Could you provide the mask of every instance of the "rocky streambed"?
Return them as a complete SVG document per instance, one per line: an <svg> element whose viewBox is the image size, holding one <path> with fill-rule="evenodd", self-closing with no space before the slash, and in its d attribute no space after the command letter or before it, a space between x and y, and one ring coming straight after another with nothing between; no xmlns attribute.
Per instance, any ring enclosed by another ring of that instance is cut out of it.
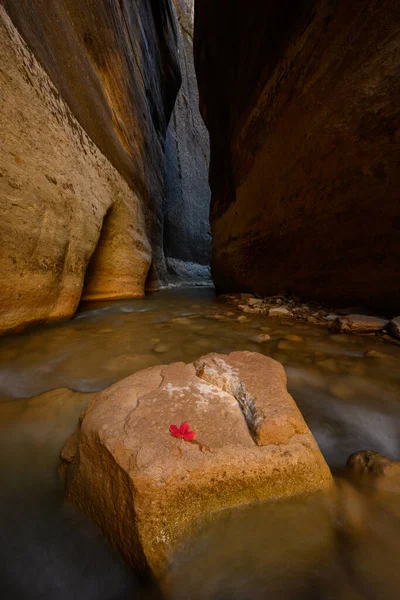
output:
<svg viewBox="0 0 400 600"><path fill-rule="evenodd" d="M303 322L327 326L334 332L343 333L351 333L356 335L377 336L388 342L400 345L400 317L383 317L377 316L369 310L362 307L354 307L331 309L317 303L304 303L297 297L290 297L280 294L264 298L248 293L225 295L225 299L239 310L247 314L256 314L283 319L289 321ZM242 322L247 319L238 317Z"/></svg>
<svg viewBox="0 0 400 600"><path fill-rule="evenodd" d="M169 591L176 598L188 593L198 598L240 598L268 596L272 598L397 598L400 587L396 560L399 550L398 488L390 485L384 491L352 484L339 477L349 455L363 449L378 451L394 459L400 459L400 348L379 336L368 337L338 334L327 325L240 311L209 289L166 290L137 300L83 307L71 322L34 329L19 336L0 338L0 424L1 552L6 559L1 561L0 576L9 598L124 598L134 594L145 598L150 591L141 585L108 546L93 524L64 500L63 486L57 474L59 452L95 392L141 369L177 361L190 362L209 352L227 353L246 350L273 357L285 366L289 389L331 469L337 476L338 497L333 504L317 497L263 503L249 508L225 512L196 535L173 561ZM185 581L185 591L178 582Z"/></svg>

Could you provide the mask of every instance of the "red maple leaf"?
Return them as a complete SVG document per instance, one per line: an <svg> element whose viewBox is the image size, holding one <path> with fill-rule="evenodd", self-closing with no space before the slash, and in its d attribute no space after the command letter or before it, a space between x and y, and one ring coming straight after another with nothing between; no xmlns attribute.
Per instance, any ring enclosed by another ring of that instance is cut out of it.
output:
<svg viewBox="0 0 400 600"><path fill-rule="evenodd" d="M186 441L191 441L195 439L196 435L195 431L190 431L190 427L188 423L186 422L185 422L181 424L179 428L175 425L171 424L169 429L172 436L178 438L182 438Z"/></svg>

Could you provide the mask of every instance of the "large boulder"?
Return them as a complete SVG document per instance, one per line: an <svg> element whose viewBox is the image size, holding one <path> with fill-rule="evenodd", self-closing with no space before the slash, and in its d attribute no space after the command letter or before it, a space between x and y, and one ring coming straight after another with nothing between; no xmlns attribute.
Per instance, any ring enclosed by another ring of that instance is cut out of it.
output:
<svg viewBox="0 0 400 600"><path fill-rule="evenodd" d="M254 0L250 2L233 2L229 0L197 0L195 16L195 57L202 113L210 134L211 225L213 240L212 274L219 291L251 291L267 296L286 290L296 295L344 306L361 305L390 313L399 307L400 246L398 242L400 177L399 160L400 91L398 39L400 4L397 0L319 0Z"/></svg>
<svg viewBox="0 0 400 600"><path fill-rule="evenodd" d="M45 0L5 0L0 8L0 286L0 331L11 330L29 322L65 318L73 314L82 294L85 299L123 298L143 295L148 272L151 264L150 284L154 287L167 276L163 248L164 153L165 133L180 83L175 20L169 0L131 2L124 0L54 0L51 5Z"/></svg>
<svg viewBox="0 0 400 600"><path fill-rule="evenodd" d="M234 352L229 355L208 354L192 364L176 363L140 371L97 394L82 417L79 427L67 443L62 456L67 465L66 487L67 495L92 517L127 561L137 569L160 576L165 570L169 554L185 536L207 515L226 508L268 499L324 490L332 485L332 477L315 441L294 401L287 391L285 371L279 363L260 354L248 352ZM172 436L169 430L171 423L178 426L186 420L198 437L190 441Z"/></svg>

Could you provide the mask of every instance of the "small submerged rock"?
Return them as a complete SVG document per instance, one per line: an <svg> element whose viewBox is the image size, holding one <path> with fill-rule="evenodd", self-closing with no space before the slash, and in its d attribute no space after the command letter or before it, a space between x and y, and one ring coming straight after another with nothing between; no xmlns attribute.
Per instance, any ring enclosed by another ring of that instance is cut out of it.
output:
<svg viewBox="0 0 400 600"><path fill-rule="evenodd" d="M189 318L185 317L178 317L171 319L170 323L181 325L189 325L191 324L191 320Z"/></svg>
<svg viewBox="0 0 400 600"><path fill-rule="evenodd" d="M191 329L194 331L202 331L206 329L206 326L201 324L193 323L191 325Z"/></svg>
<svg viewBox="0 0 400 600"><path fill-rule="evenodd" d="M270 317L289 316L290 316L291 313L290 312L286 307L279 307L275 308L271 308L268 313L269 318Z"/></svg>
<svg viewBox="0 0 400 600"><path fill-rule="evenodd" d="M242 312L253 314L267 314L268 309L261 306L245 306L242 310L244 311Z"/></svg>
<svg viewBox="0 0 400 600"><path fill-rule="evenodd" d="M169 350L170 349L168 345L164 343L158 343L153 347L153 351L158 354L167 353Z"/></svg>
<svg viewBox="0 0 400 600"><path fill-rule="evenodd" d="M365 351L364 356L366 358L386 359L391 359L392 357L388 355L372 349Z"/></svg>
<svg viewBox="0 0 400 600"><path fill-rule="evenodd" d="M279 350L287 350L291 351L295 349L296 349L295 345L283 339L279 341L277 346Z"/></svg>
<svg viewBox="0 0 400 600"><path fill-rule="evenodd" d="M196 346L197 346L204 349L210 349L213 345L213 341L209 339L205 338L200 338L195 341Z"/></svg>
<svg viewBox="0 0 400 600"><path fill-rule="evenodd" d="M377 317L357 314L352 314L342 317L338 317L335 322L335 328L341 332L348 332L362 334L366 334L379 332L386 328L388 324L388 320Z"/></svg>
<svg viewBox="0 0 400 600"><path fill-rule="evenodd" d="M271 336L269 334L266 333L260 334L251 339L258 343L265 343L270 341L271 340Z"/></svg>
<svg viewBox="0 0 400 600"><path fill-rule="evenodd" d="M239 316L237 320L239 321L237 322L243 322L241 323L249 321L249 318L244 315L240 315L242 316Z"/></svg>
<svg viewBox="0 0 400 600"><path fill-rule="evenodd" d="M367 450L357 452L351 455L347 461L346 468L353 478L362 481L385 477L398 479L400 485L400 461L396 461L374 451Z"/></svg>
<svg viewBox="0 0 400 600"><path fill-rule="evenodd" d="M339 380L332 384L329 389L331 393L337 398L346 400L354 396L354 390L351 385Z"/></svg>
<svg viewBox="0 0 400 600"><path fill-rule="evenodd" d="M304 341L302 337L298 335L292 334L287 334L289 335L285 335L283 339L289 341L299 343Z"/></svg>
<svg viewBox="0 0 400 600"><path fill-rule="evenodd" d="M400 339L400 315L399 317L393 318L389 323L387 327L387 328L389 332L394 338L399 339Z"/></svg>

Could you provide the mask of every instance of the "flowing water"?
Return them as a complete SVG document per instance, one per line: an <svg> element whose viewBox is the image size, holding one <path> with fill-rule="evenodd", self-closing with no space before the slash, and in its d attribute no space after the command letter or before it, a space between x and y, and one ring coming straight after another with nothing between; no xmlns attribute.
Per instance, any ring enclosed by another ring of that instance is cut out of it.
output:
<svg viewBox="0 0 400 600"><path fill-rule="evenodd" d="M192 289L160 291L141 299L82 307L74 319L62 324L37 328L20 335L0 338L0 587L5 598L110 600L159 596L159 590L143 588L102 538L93 524L64 500L62 484L57 474L58 455L62 446L94 392L144 367L176 361L191 361L211 351L227 353L233 350L259 351L284 363L290 389L331 468L338 472L352 452L368 448L400 460L400 348L373 338L332 334L328 328L251 315L246 323L238 322L239 313L215 296L213 289ZM339 478L335 498L312 497L272 502L224 513L213 519L175 556L168 585L174 598L229 599L259 598L278 599L396 599L400 597L400 490L394 487L380 494L355 489ZM267 331L272 340L262 343L257 336ZM367 350L378 351L377 357L364 357Z"/></svg>

